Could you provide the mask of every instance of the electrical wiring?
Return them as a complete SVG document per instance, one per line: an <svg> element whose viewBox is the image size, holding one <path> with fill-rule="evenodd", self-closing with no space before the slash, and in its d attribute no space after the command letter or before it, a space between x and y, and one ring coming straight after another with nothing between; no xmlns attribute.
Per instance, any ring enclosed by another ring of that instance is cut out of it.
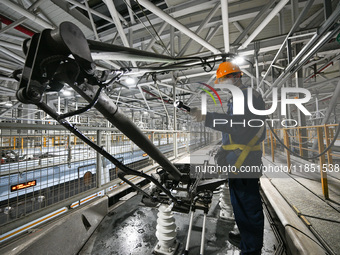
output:
<svg viewBox="0 0 340 255"><path fill-rule="evenodd" d="M302 186L318 198L327 203L327 201L323 199L321 199L319 195L314 192L314 191L309 188L296 178L293 175L289 174L289 176L286 172L286 176L287 175L300 185ZM332 207L332 208L340 213L339 209L332 205L328 203L329 206ZM314 217L316 216L305 215L304 213L304 216ZM309 179L312 180L314 179ZM323 219L326 220L328 219ZM320 219L322 219L321 217ZM329 221L331 221L330 219Z"/></svg>
<svg viewBox="0 0 340 255"><path fill-rule="evenodd" d="M286 224L285 227L290 227L294 229L308 238L315 243L327 253L325 254L328 254L328 250L324 249L326 248L324 247L320 244L307 234L302 231L294 226L290 224Z"/></svg>
<svg viewBox="0 0 340 255"><path fill-rule="evenodd" d="M91 109L97 102L102 89L103 89L103 86L101 86L97 91L95 96L91 103L84 107L80 109L70 112L64 114L60 114L57 118L57 122L58 121L62 119L83 113Z"/></svg>
<svg viewBox="0 0 340 255"><path fill-rule="evenodd" d="M301 230L294 226L288 223L289 224L285 224L284 227L290 227L294 229L305 236L309 239L315 243L327 253L325 254L329 254L329 250L324 247L310 236ZM291 208L295 211L294 209L288 200L279 190L273 183L272 184L274 187L279 193L285 201L289 204ZM294 178L291 178L296 181L298 181ZM266 206L267 208L267 203L264 203ZM314 193L313 193L314 195L316 194Z"/></svg>
<svg viewBox="0 0 340 255"><path fill-rule="evenodd" d="M293 154L293 155L306 160L313 159L317 158L325 154L334 144L337 139L338 136L340 131L340 124L339 122L337 129L337 130L333 139L329 146L322 152L317 155L310 157L305 157L301 156L293 151L284 144L277 135L274 131L272 126L268 125L275 138L282 146ZM179 58L179 60L189 60L185 62L184 63L186 63L187 63L194 59L200 59L201 61L201 66L203 63L203 66L208 63L206 59L205 59L197 57L193 58ZM220 56L218 55L214 55L214 60L210 62L216 63L216 56ZM174 67L178 64L173 64L166 67L168 67L169 68ZM227 57L224 55L222 55L222 59L224 59ZM232 57L235 55L229 55L228 53L228 57ZM180 62L182 65L183 63L184 62ZM210 71L213 69L212 67ZM204 70L206 71L205 67ZM223 107L222 110L224 111ZM198 65L196 64L195 64L193 65Z"/></svg>
<svg viewBox="0 0 340 255"><path fill-rule="evenodd" d="M143 9L139 3L138 0L136 1L141 11L142 11L143 15L148 21L150 25L154 31L162 47L167 51L168 55L171 55L164 43L160 37L160 36L145 13ZM157 38L152 34L144 23L133 10L131 6L125 1L127 0L123 0L126 5L133 13L136 17L141 23L151 36L157 41Z"/></svg>

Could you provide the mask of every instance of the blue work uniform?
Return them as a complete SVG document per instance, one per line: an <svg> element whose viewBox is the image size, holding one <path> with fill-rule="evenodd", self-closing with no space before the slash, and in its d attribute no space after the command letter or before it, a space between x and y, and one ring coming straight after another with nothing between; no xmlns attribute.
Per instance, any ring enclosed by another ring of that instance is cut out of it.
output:
<svg viewBox="0 0 340 255"><path fill-rule="evenodd" d="M261 250L263 242L264 218L261 199L259 191L259 178L261 175L261 171L256 173L239 173L235 175L229 172L229 183L230 195L236 222L241 235L241 254L261 254ZM233 106L232 102L228 102L228 109L227 113L207 113L206 117L205 126L222 132L222 144L225 145L231 144L230 137L233 144L242 144L247 145L259 131L261 127L252 127L248 126L248 121L256 119L265 122L265 116L256 115L249 111L247 100L247 88L243 86L241 87L244 97L244 115L233 115ZM262 150L257 150L249 153L242 166L258 166L257 170L262 168ZM265 104L260 94L253 90L253 105L256 110L265 110ZM234 165L240 154L240 150L235 150L228 153L226 157L226 162L231 165ZM224 119L229 122L224 125L213 125L214 119ZM265 132L262 132L256 144L260 144L265 138ZM261 126L261 121L252 121L252 126ZM230 125L232 119L234 125ZM244 128L243 122L246 124Z"/></svg>

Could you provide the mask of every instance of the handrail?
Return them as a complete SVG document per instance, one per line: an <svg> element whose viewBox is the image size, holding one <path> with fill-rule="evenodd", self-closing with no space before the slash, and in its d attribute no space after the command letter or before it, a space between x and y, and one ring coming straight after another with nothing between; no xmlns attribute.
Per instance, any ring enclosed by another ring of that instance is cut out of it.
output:
<svg viewBox="0 0 340 255"><path fill-rule="evenodd" d="M334 133L330 134L330 127L334 130L336 129L332 128L340 125L338 124L326 124L322 125L306 126L295 127L291 127L275 129L274 132L277 133L282 131L284 138L284 143L286 154L286 162L290 169L291 163L291 154L290 148L296 148L300 151L300 156L304 156L304 151L310 151L314 153L319 153L320 156L317 156L319 161L319 168L321 177L322 189L325 199L329 199L328 184L327 175L327 171L334 168L333 157L339 157L340 159L340 154L332 153L331 140L333 144L340 139L339 137L334 140ZM308 147L308 143L303 142L306 138L310 138L310 135L302 136L302 132L298 132L297 135L289 135L288 130L301 130L306 129L307 131L312 129L316 129L316 136L318 143L318 149L316 150ZM276 146L272 133L266 138L268 139L263 141L264 155L265 155L266 140L268 145L271 149L272 159L273 163L276 160L274 154ZM290 140L293 137L298 139L294 141L294 146L290 141ZM325 152L325 146L330 148ZM337 164L336 168L339 168L339 164ZM326 161L326 154L327 156L327 164Z"/></svg>

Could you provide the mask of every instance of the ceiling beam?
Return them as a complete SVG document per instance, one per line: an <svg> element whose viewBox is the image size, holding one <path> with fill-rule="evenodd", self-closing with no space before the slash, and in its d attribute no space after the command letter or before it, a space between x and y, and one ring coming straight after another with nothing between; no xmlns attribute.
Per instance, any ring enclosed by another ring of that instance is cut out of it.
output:
<svg viewBox="0 0 340 255"><path fill-rule="evenodd" d="M10 8L19 13L23 16L27 18L45 28L49 28L52 29L53 27L53 26L44 20L38 17L34 14L20 6L8 0L1 0L1 3L5 5Z"/></svg>
<svg viewBox="0 0 340 255"><path fill-rule="evenodd" d="M9 50L1 46L0 47L0 51L1 51L7 55L11 57L16 59L17 60L22 63L25 63L25 59L24 58Z"/></svg>
<svg viewBox="0 0 340 255"><path fill-rule="evenodd" d="M269 1L266 5L262 7L261 11L257 13L256 17L254 17L254 18L251 22L243 31L236 39L233 43L235 45L240 43L243 38L247 35L250 30L255 24L257 22L260 20L262 20L265 15L266 15L268 11L272 6L275 2L276 1Z"/></svg>
<svg viewBox="0 0 340 255"><path fill-rule="evenodd" d="M116 8L113 1L111 0L103 0L103 1L106 5L109 11L112 18L113 18L114 22L119 34L124 46L126 47L130 47L133 45L130 45L128 41L125 33L121 23L119 19L118 12L116 9ZM136 62L133 60L131 60L132 65L135 67L137 66Z"/></svg>
<svg viewBox="0 0 340 255"><path fill-rule="evenodd" d="M95 15L107 21L112 24L114 24L114 23L113 19L106 16L99 12L92 9L90 9L90 12ZM84 7L84 5L80 3L75 0L67 0L67 1L75 6L76 6L84 10L87 10L85 5Z"/></svg>
<svg viewBox="0 0 340 255"><path fill-rule="evenodd" d="M249 44L268 24L279 12L289 1L290 0L281 0L266 17L256 28L254 31L246 40L238 49L245 49Z"/></svg>
<svg viewBox="0 0 340 255"><path fill-rule="evenodd" d="M89 19L86 16L76 9L72 9L70 4L64 0L49 0L51 1L57 6L62 9L71 16L75 19L80 22L85 26L92 31L91 23Z"/></svg>
<svg viewBox="0 0 340 255"><path fill-rule="evenodd" d="M216 3L216 4L211 10L209 13L201 23L198 28L197 28L195 32L197 35L201 33L204 28L206 28L206 26L208 23L213 17L217 11L220 7L220 3ZM186 43L184 47L182 47L182 48L178 54L178 56L183 56L185 52L189 47L191 43L193 40L193 38L190 38L187 43ZM225 0L221 0L223 1Z"/></svg>
<svg viewBox="0 0 340 255"><path fill-rule="evenodd" d="M164 12L156 6L149 1L147 0L139 0L138 2L150 11L155 14L162 19L167 22L171 25L197 42L215 54L221 53L220 51L210 44L197 35L181 23L179 22L168 14Z"/></svg>
<svg viewBox="0 0 340 255"><path fill-rule="evenodd" d="M139 0L138 2L150 11L152 12L171 25L197 42L215 54L221 53L221 52L203 39L197 35L192 31L168 14L164 12L150 2L146 0Z"/></svg>
<svg viewBox="0 0 340 255"><path fill-rule="evenodd" d="M224 51L225 53L229 53L230 52L230 48L229 31L229 14L228 1L224 0L221 0L221 4L222 22L223 31L224 47Z"/></svg>

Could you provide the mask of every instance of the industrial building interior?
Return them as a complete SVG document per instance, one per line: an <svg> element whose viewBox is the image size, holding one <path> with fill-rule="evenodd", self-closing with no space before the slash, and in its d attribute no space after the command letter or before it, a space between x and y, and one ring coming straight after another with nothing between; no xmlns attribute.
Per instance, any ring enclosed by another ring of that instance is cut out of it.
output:
<svg viewBox="0 0 340 255"><path fill-rule="evenodd" d="M214 156L220 146L221 133L210 129L190 115L190 109L206 107L207 112L225 112L232 93L215 84L216 70L222 61L232 61L241 67L243 83L262 95L269 112L265 139L261 145L264 170L260 182L263 210L266 218L262 254L340 254L340 144L339 140L340 100L340 0L0 0L0 153L0 254L207 254L241 254L239 248L230 241L227 233L235 228L227 181L219 178L210 180L201 175L193 176L190 164L214 165ZM148 193L157 190L157 197ZM304 103L287 103L296 100Z"/></svg>

